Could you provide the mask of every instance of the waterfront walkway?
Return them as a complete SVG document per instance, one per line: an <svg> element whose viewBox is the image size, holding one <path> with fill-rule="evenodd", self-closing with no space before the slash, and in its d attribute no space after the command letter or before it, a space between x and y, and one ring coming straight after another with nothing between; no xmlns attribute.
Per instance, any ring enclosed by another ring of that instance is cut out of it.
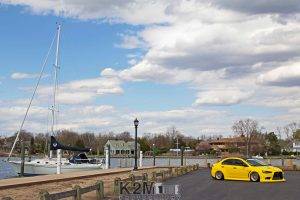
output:
<svg viewBox="0 0 300 200"><path fill-rule="evenodd" d="M218 181L211 178L210 174L208 169L203 169L175 178L170 179L164 184L177 184L181 185L182 199L185 200L193 200L197 199L202 200L242 200L264 200L268 199L277 200L293 200L300 199L300 171L289 171L285 172L286 182L278 183L258 183L238 181Z"/></svg>
<svg viewBox="0 0 300 200"><path fill-rule="evenodd" d="M55 182L72 180L77 179L90 178L100 176L111 175L121 173L131 172L133 168L117 168L113 169L105 169L89 171L73 172L72 173L47 175L30 177L4 179L0 180L0 190L4 189L21 187L24 186L28 186L47 183ZM142 170L151 169L154 167L143 167L139 169Z"/></svg>
<svg viewBox="0 0 300 200"><path fill-rule="evenodd" d="M106 196L110 196L113 192L113 182L116 177L122 178L126 178L132 173L139 176L145 173L151 175L152 172L167 169L169 169L165 167L142 167L137 171L133 173L132 168L110 169L104 170L99 170L79 172L75 172L57 175L47 175L31 177L20 178L6 179L0 180L0 199L4 197L11 197L16 200L39 199L39 192L42 190L46 190L51 193L56 192L60 192L65 191L71 189L76 185L83 186L81 187L93 185L98 181L101 180L104 182L104 190ZM86 195L85 199L95 199L95 193Z"/></svg>

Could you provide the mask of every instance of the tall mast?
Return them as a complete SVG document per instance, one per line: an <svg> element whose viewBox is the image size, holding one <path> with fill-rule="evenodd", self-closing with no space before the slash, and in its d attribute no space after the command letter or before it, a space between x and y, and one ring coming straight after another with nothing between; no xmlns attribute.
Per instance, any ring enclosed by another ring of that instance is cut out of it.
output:
<svg viewBox="0 0 300 200"><path fill-rule="evenodd" d="M57 30L57 34L56 51L55 56L54 73L54 80L53 97L53 102L51 110L52 112L52 117L51 134L54 135L55 133L55 128L56 116L56 112L58 112L58 108L56 104L56 98L58 86L58 73L60 68L59 65L59 58L60 44L60 40L61 26L62 25L58 24ZM50 150L50 158L52 158L52 150Z"/></svg>
<svg viewBox="0 0 300 200"><path fill-rule="evenodd" d="M26 109L25 114L22 121L20 126L16 135L16 137L10 152L9 154L9 158L8 159L10 158L12 154L18 140L19 140L19 136L22 130L28 115L30 109L34 98L36 94L38 88L41 80L43 76L50 53L55 40L55 37L54 37L49 48L43 63L42 68L39 75L37 82L34 88L32 96L30 98L29 103Z"/></svg>

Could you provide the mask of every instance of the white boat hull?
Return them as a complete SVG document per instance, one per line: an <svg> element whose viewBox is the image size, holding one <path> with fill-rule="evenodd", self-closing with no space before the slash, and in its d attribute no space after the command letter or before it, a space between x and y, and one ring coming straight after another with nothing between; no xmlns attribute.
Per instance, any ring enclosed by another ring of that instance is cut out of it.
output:
<svg viewBox="0 0 300 200"><path fill-rule="evenodd" d="M52 164L45 165L28 162L24 162L24 174L29 175L39 175L52 174L56 174L57 172L57 166ZM84 171L97 170L102 169L102 164L78 164L68 163L70 164L61 165L61 173L75 172L80 171ZM10 164L13 168L16 173L20 173L21 163L20 161L9 161Z"/></svg>

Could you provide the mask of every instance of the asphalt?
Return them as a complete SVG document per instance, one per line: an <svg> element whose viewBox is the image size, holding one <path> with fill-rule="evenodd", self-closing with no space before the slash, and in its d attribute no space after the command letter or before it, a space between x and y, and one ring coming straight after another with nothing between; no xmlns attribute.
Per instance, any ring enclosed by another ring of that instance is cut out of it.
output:
<svg viewBox="0 0 300 200"><path fill-rule="evenodd" d="M202 169L197 171L189 173L185 175L167 180L164 184L172 185L176 184L180 185L181 196L183 200L300 200L300 171L289 171L285 173L286 182L274 183L259 183L240 181L220 181L212 179L208 169Z"/></svg>

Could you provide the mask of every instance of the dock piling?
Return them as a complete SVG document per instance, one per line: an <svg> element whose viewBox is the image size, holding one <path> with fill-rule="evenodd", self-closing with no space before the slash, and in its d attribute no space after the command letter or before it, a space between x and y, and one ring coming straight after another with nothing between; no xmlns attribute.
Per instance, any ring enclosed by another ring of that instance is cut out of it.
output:
<svg viewBox="0 0 300 200"><path fill-rule="evenodd" d="M182 145L181 150L181 166L183 166L183 159L184 151L184 147Z"/></svg>
<svg viewBox="0 0 300 200"><path fill-rule="evenodd" d="M143 153L144 152L140 151L140 157L139 162L139 166L142 167L143 166L142 162L143 164Z"/></svg>
<svg viewBox="0 0 300 200"><path fill-rule="evenodd" d="M25 156L25 148L23 140L21 140L21 163L20 176L23 177L24 175L24 170Z"/></svg>
<svg viewBox="0 0 300 200"><path fill-rule="evenodd" d="M57 149L57 174L61 174L61 165L62 151L61 149Z"/></svg>

